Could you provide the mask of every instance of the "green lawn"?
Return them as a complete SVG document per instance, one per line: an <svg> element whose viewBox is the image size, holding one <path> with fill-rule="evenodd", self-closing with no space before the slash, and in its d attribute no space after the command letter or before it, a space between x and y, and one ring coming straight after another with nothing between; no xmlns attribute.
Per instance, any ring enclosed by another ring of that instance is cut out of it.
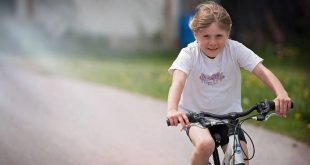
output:
<svg viewBox="0 0 310 165"><path fill-rule="evenodd" d="M87 55L73 56L66 56L61 58L49 57L41 58L37 59L42 66L46 68L49 72L82 79L98 83L106 84L128 90L134 92L145 94L159 99L166 100L168 91L171 81L171 77L167 71L175 57L177 52L165 51L160 52L145 53L135 53L127 55L109 55L97 56ZM307 70L303 67L296 65L293 57L282 58L272 57L265 57L264 64L274 72L283 83L290 96L294 101L295 105L294 110L290 112L286 118L273 118L266 122L257 124L271 130L287 135L305 143L310 144L310 113L308 109L310 105L309 99L310 85L310 79ZM255 103L265 98L269 99L273 99L274 95L254 76L243 70L242 74L243 78L242 95L242 99L243 107L246 108Z"/></svg>

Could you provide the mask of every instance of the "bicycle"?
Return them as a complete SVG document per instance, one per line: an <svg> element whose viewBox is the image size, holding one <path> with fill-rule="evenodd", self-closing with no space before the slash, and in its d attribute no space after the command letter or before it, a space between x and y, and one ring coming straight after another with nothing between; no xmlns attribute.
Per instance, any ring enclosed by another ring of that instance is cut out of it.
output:
<svg viewBox="0 0 310 165"><path fill-rule="evenodd" d="M254 157L255 151L254 143L250 137L240 126L247 120L266 121L272 116L277 114L272 112L275 108L275 103L272 101L264 100L262 101L254 105L250 108L242 112L234 112L226 114L220 115L204 112L196 113L198 112L190 112L186 114L191 124L192 123L198 123L204 128L208 128L215 125L226 124L228 128L229 143L227 145L227 149L225 153L223 161L223 165L244 165L244 160L250 160ZM249 138L252 144L253 148L253 153L251 157L244 159L242 153L244 153L239 140L238 133L241 129ZM215 148L213 154L213 159L214 165L220 165L220 161L218 151L218 147L220 146L221 138L219 134L212 135L215 142ZM249 116L256 109L257 114ZM169 120L167 120L167 125L170 126ZM293 108L293 101L291 104L291 108ZM239 121L241 117L245 117L245 118ZM218 120L217 121L211 120L210 118ZM227 120L226 122L223 120Z"/></svg>

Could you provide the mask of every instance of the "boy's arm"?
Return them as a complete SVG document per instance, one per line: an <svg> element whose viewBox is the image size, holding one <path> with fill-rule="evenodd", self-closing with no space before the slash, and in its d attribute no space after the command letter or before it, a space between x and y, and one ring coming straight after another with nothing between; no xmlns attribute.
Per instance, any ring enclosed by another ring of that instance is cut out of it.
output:
<svg viewBox="0 0 310 165"><path fill-rule="evenodd" d="M288 95L286 91L277 77L268 69L261 63L258 63L252 72L253 73L263 82L275 93L276 97L274 100L275 102L276 111L279 115L284 116L288 111L291 106L291 100Z"/></svg>
<svg viewBox="0 0 310 165"><path fill-rule="evenodd" d="M168 108L167 116L168 120L169 120L171 125L174 126L178 125L178 122L180 122L184 128L185 126L189 124L189 122L187 116L183 113L178 111L178 106L181 96L185 83L187 76L184 72L179 70L175 70L173 73L173 77L171 86L169 91L168 98L168 105L167 110Z"/></svg>

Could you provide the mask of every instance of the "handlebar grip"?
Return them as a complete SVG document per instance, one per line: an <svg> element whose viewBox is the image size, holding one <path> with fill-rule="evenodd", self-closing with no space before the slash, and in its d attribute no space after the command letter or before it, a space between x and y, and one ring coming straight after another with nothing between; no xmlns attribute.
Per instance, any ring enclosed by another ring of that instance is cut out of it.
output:
<svg viewBox="0 0 310 165"><path fill-rule="evenodd" d="M166 120L167 126L171 126L170 120L168 119ZM180 123L179 120L178 123Z"/></svg>
<svg viewBox="0 0 310 165"><path fill-rule="evenodd" d="M166 120L167 126L171 126L169 119Z"/></svg>
<svg viewBox="0 0 310 165"><path fill-rule="evenodd" d="M289 108L293 109L294 105L294 104L291 100L291 107Z"/></svg>
<svg viewBox="0 0 310 165"><path fill-rule="evenodd" d="M270 109L275 110L275 102L273 101L267 101L270 103L268 103L270 107ZM291 100L291 107L289 108L293 109L294 105L294 104Z"/></svg>
<svg viewBox="0 0 310 165"><path fill-rule="evenodd" d="M191 120L190 120L192 115L191 113L186 113L186 115L190 121L191 122ZM166 119L167 126L171 126L170 120L168 119ZM177 122L180 123L180 121Z"/></svg>

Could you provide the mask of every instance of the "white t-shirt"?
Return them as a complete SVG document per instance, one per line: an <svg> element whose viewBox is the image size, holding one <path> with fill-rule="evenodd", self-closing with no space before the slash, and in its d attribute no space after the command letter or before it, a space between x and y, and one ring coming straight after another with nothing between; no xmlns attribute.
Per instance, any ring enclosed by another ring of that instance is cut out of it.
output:
<svg viewBox="0 0 310 165"><path fill-rule="evenodd" d="M197 42L190 43L189 45L181 50L178 56L169 69L169 73L172 74L175 69L180 70L186 73L187 77L179 104L179 110L183 112L193 111L196 112L204 111L219 114L223 114L231 112L242 112L241 101L241 78L240 67L241 67L249 71L253 70L257 64L264 60L258 56L252 51L239 42L228 39L225 44L223 51L220 53L213 59L208 58L200 49Z"/></svg>

